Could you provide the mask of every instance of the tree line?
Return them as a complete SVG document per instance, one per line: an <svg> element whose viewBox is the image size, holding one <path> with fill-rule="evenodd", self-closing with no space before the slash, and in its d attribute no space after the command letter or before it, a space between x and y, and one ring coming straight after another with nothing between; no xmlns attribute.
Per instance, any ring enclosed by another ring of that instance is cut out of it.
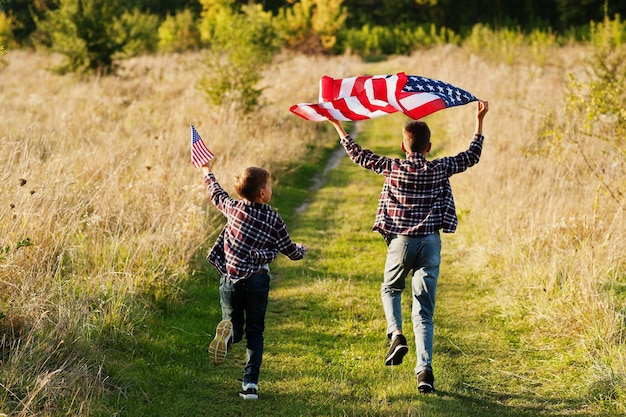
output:
<svg viewBox="0 0 626 417"><path fill-rule="evenodd" d="M626 38L626 27L619 16L626 8L626 0L273 0L254 1L249 0L0 0L0 51L28 47L57 52L66 58L57 69L62 72L96 72L102 74L114 73L119 60L146 53L202 50L207 71L199 85L213 104L222 105L225 101L236 102L246 112L257 106L261 92L256 85L264 68L279 49L288 49L310 54L340 54L348 52L370 59L384 59L387 55L409 54L418 49L440 44L463 44L476 51L492 50L506 60L513 50L507 45L523 42L542 47L553 46L570 40L591 40L596 22L603 22L621 46ZM503 50L494 47L498 38L506 40Z"/></svg>
<svg viewBox="0 0 626 417"><path fill-rule="evenodd" d="M591 21L601 21L604 16L624 15L626 11L626 0L423 0L345 0L341 2L313 1L314 6L338 5L347 11L344 27L352 29L368 26L387 26L432 24L438 27L446 27L457 33L467 33L476 23L486 24L493 28L550 29L560 34L587 25ZM12 19L12 36L19 45L27 45L31 43L31 35L36 31L37 21L45 17L46 11L64 6L65 0L0 0L0 12ZM126 0L123 5L128 9L156 15L161 19L187 9L196 16L201 13L204 3L225 3L218 0L208 2L200 0ZM238 7L253 3L260 4L264 10L276 15L283 9L293 7L298 3L306 3L306 0L233 0L233 5ZM83 0L82 3L90 3L90 0Z"/></svg>

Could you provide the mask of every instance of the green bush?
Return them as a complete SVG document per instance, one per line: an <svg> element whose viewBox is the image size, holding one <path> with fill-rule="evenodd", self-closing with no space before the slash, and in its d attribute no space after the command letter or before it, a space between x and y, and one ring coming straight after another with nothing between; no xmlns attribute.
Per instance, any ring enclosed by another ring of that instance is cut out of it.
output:
<svg viewBox="0 0 626 417"><path fill-rule="evenodd" d="M13 36L14 18L4 12L0 12L0 50L5 47L11 47L15 46L15 41Z"/></svg>
<svg viewBox="0 0 626 417"><path fill-rule="evenodd" d="M45 10L41 19L36 19L37 33L33 38L38 47L52 50L66 56L66 61L57 69L63 72L70 71L75 72L94 71L106 74L114 71L116 66L114 60L156 50L158 44L157 29L160 21L156 15L141 12L137 9L128 9L124 0L58 0L58 8Z"/></svg>
<svg viewBox="0 0 626 417"><path fill-rule="evenodd" d="M210 102L219 106L226 104L233 105L244 112L252 111L258 104L263 90L257 85L261 78L263 69L270 63L277 48L271 13L263 11L261 4L244 6L238 11L233 10L228 4L217 4L212 0L203 0L204 7L200 29L203 40L210 45L203 63L207 69L198 86L205 92Z"/></svg>
<svg viewBox="0 0 626 417"><path fill-rule="evenodd" d="M158 44L159 50L167 52L191 50L199 48L201 44L200 33L197 27L196 17L191 10L187 9L178 12L173 16L169 14L158 29Z"/></svg>
<svg viewBox="0 0 626 417"><path fill-rule="evenodd" d="M389 27L363 25L360 29L348 29L340 32L340 48L336 48L334 52L350 51L365 57L381 55L407 55L420 48L432 46L438 44L453 43L458 44L460 40L459 36L449 29L445 28L438 29L434 24L414 27L403 25Z"/></svg>
<svg viewBox="0 0 626 417"><path fill-rule="evenodd" d="M344 0L301 0L288 7L281 7L274 22L278 35L287 47L306 53L321 53L334 49L337 44L337 34L342 29L347 16L347 9L342 5Z"/></svg>
<svg viewBox="0 0 626 417"><path fill-rule="evenodd" d="M483 24L478 24L472 27L470 34L463 40L463 46L478 56L491 62L503 62L509 65L516 63L532 63L539 66L545 65L552 49L558 46L559 40L550 30L533 29L530 33L525 33L518 29L505 28L498 30L494 30Z"/></svg>
<svg viewBox="0 0 626 417"><path fill-rule="evenodd" d="M473 53L484 59L494 62L499 62L503 61L508 64L512 64L515 58L515 50L514 45L520 44L523 40L523 34L519 33L517 37L514 32L509 29L504 29L500 31L495 31L483 24L477 24L472 27L471 33L464 40L463 45Z"/></svg>
<svg viewBox="0 0 626 417"><path fill-rule="evenodd" d="M114 33L117 34L117 41L122 46L121 56L126 57L136 56L143 53L150 53L156 51L159 43L158 31L159 25L159 17L153 14L143 13L136 9L129 11L125 11L119 19L115 21Z"/></svg>
<svg viewBox="0 0 626 417"><path fill-rule="evenodd" d="M367 33L369 30L369 26L365 25L360 29L347 29L343 30L338 33L338 44L332 51L338 54L345 52L358 54L364 56L369 52L368 45L368 38Z"/></svg>

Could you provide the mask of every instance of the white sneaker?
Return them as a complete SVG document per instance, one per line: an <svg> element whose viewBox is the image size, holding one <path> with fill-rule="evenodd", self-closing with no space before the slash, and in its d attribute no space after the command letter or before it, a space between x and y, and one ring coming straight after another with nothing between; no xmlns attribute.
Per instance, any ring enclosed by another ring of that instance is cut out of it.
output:
<svg viewBox="0 0 626 417"><path fill-rule="evenodd" d="M247 400L254 400L258 399L258 388L257 384L253 383L249 383L245 384L246 383L242 384L242 389L239 394L239 396Z"/></svg>

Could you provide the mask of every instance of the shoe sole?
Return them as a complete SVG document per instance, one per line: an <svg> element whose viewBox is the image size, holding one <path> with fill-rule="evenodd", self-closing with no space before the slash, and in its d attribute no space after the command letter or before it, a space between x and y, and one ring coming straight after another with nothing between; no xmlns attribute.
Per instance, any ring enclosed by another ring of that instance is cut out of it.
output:
<svg viewBox="0 0 626 417"><path fill-rule="evenodd" d="M240 393L239 396L244 399L247 400L257 400L258 398L258 394L248 394Z"/></svg>
<svg viewBox="0 0 626 417"><path fill-rule="evenodd" d="M408 353L408 346L404 345L398 345L394 351L385 359L385 366L393 366L401 364L404 356Z"/></svg>
<svg viewBox="0 0 626 417"><path fill-rule="evenodd" d="M209 355L211 360L215 365L219 365L223 363L225 359L227 354L228 344L228 340L231 336L232 332L232 323L228 320L221 320L216 329L216 334L214 340L210 343L209 350Z"/></svg>
<svg viewBox="0 0 626 417"><path fill-rule="evenodd" d="M423 382L418 385L418 391L423 394L429 394L434 392L434 388L432 385L425 382Z"/></svg>

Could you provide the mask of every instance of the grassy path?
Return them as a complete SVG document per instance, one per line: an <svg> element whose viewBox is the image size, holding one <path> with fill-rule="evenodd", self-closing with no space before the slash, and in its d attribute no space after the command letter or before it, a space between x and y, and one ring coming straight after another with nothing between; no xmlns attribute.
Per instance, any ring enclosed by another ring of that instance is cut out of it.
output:
<svg viewBox="0 0 626 417"><path fill-rule="evenodd" d="M413 368L415 360L410 321L410 293L404 295L405 329L412 348L401 366L385 367L382 360L386 351L385 324L379 294L381 272L386 249L381 237L371 229L382 179L344 159L328 176L328 182L315 193L306 211L296 218L290 214L295 204L291 193L297 192L301 203L302 192L276 186L272 203L284 212L293 239L307 244L310 251L305 261L293 262L280 258L272 267L273 280L267 319L266 348L260 383L260 401L246 402L237 397L246 349L241 343L233 347L224 366L214 367L205 352L220 317L215 273L209 271L209 278L195 279L188 285L183 302L170 308L162 316L149 320L145 331L128 350L112 349L114 363L112 384L121 384L125 395L112 400L111 409L122 407L119 416L442 416L510 417L592 415L579 394L566 389L567 362L551 351L534 349L524 343L528 328L510 325L494 307L492 283L479 277L464 262L463 223L455 236L443 235L443 262L437 301L434 364L438 394L424 397L417 392ZM397 137L389 134L385 124L370 123L358 141L382 154L398 154Z"/></svg>

